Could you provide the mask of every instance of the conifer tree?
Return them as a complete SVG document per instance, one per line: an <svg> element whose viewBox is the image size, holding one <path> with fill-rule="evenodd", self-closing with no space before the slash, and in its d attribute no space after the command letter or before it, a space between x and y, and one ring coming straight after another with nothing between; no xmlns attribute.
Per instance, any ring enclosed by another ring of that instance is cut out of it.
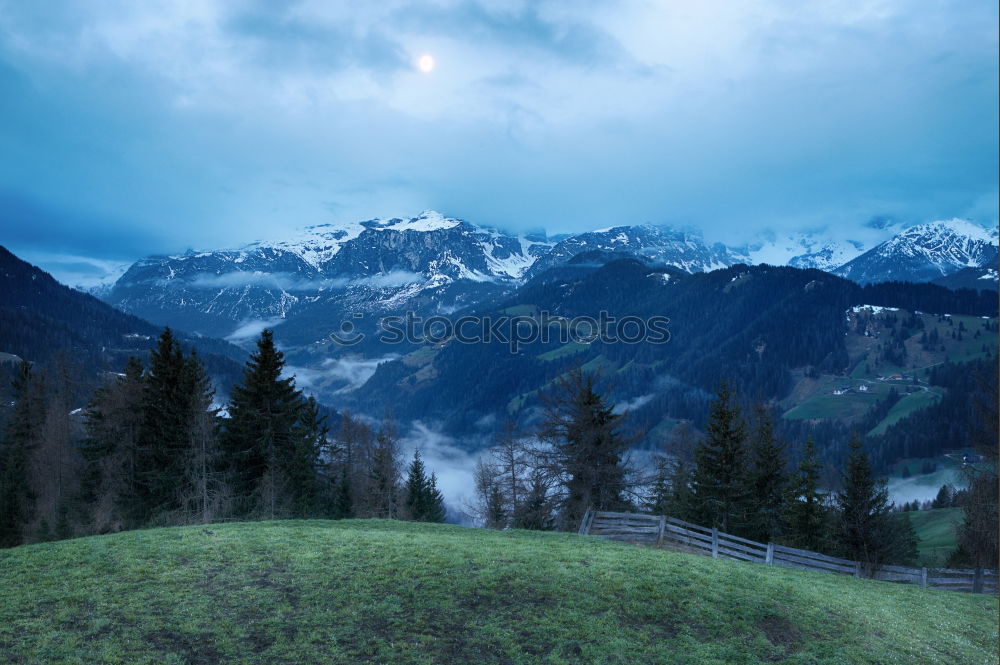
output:
<svg viewBox="0 0 1000 665"><path fill-rule="evenodd" d="M399 519L400 471L399 452L394 423L388 418L376 435L367 476L366 516L387 519Z"/></svg>
<svg viewBox="0 0 1000 665"><path fill-rule="evenodd" d="M843 478L843 489L836 494L836 501L838 524L837 539L840 550L850 559L861 562L867 571L872 572L879 564L891 562L905 563L916 556L916 543L909 517L904 514L893 520L886 482L873 476L868 456L862 448L862 441L856 434L849 444L850 454L846 462Z"/></svg>
<svg viewBox="0 0 1000 665"><path fill-rule="evenodd" d="M185 473L180 491L184 522L209 523L222 516L229 510L229 494L224 478L221 450L219 444L219 409L213 407L215 394L209 378L196 354L192 352L188 360L190 376L189 380L192 387L191 402L191 421L189 426Z"/></svg>
<svg viewBox="0 0 1000 665"><path fill-rule="evenodd" d="M550 477L543 469L536 467L531 472L527 480L525 498L516 506L512 519L513 528L535 530L550 530L554 527L553 512L553 500L551 496Z"/></svg>
<svg viewBox="0 0 1000 665"><path fill-rule="evenodd" d="M426 490L424 521L440 523L445 521L447 514L444 498L438 487L436 473L432 472Z"/></svg>
<svg viewBox="0 0 1000 665"><path fill-rule="evenodd" d="M510 517L507 511L505 498L501 488L500 473L496 465L481 458L477 462L474 476L478 501L476 511L483 522L484 527L490 529L502 529L506 527Z"/></svg>
<svg viewBox="0 0 1000 665"><path fill-rule="evenodd" d="M133 356L129 358L123 375L95 392L86 410L86 436L81 447L86 464L83 486L84 497L90 506L90 530L97 533L113 532L137 526L129 522L129 517L135 514L137 453L140 429L143 422L144 369L139 359Z"/></svg>
<svg viewBox="0 0 1000 665"><path fill-rule="evenodd" d="M746 482L746 428L734 395L724 382L710 408L710 414L706 435L695 450L695 468L692 481L693 491L702 522L714 526L727 533L742 533L745 528L745 512L748 493Z"/></svg>
<svg viewBox="0 0 1000 665"><path fill-rule="evenodd" d="M650 499L647 505L650 512L657 515L665 515L684 520L698 519L694 494L691 487L693 473L690 463L682 458L669 458L663 457L658 460Z"/></svg>
<svg viewBox="0 0 1000 665"><path fill-rule="evenodd" d="M750 439L750 457L748 469L748 488L747 537L762 542L770 542L776 540L779 533L787 480L785 473L784 446L775 436L771 417L764 405L757 405L754 410L754 425Z"/></svg>
<svg viewBox="0 0 1000 665"><path fill-rule="evenodd" d="M824 498L819 489L819 482L821 466L816 454L815 448L811 436L807 441L804 454L789 484L785 502L783 540L794 546L814 551L822 551L826 549L827 519L827 511L824 505Z"/></svg>
<svg viewBox="0 0 1000 665"><path fill-rule="evenodd" d="M426 475L425 467L418 448L414 452L414 457L409 467L405 487L405 500L406 514L409 519L416 521L425 521L424 517L428 510L428 501L429 480Z"/></svg>
<svg viewBox="0 0 1000 665"><path fill-rule="evenodd" d="M136 454L136 497L132 519L138 523L145 523L152 519L177 510L181 506L177 491L185 474L186 454L189 445L195 377L179 343L167 327L160 336L157 346L151 353L149 371L146 377L142 410L143 414Z"/></svg>
<svg viewBox="0 0 1000 665"><path fill-rule="evenodd" d="M683 421L676 427L663 447L656 466L651 493L647 506L653 514L669 516L685 520L693 520L698 519L691 485L693 473L692 461L696 444L694 434L689 422Z"/></svg>
<svg viewBox="0 0 1000 665"><path fill-rule="evenodd" d="M594 377L577 369L558 381L555 390L543 398L546 411L540 437L552 443L553 451L551 472L562 480L563 495L560 516L562 529L576 529L588 508L615 510L626 508L627 472L623 459L629 443L618 433L623 420L595 389Z"/></svg>
<svg viewBox="0 0 1000 665"><path fill-rule="evenodd" d="M223 448L231 473L231 486L235 496L237 514L270 518L304 516L313 509L316 496L316 466L325 431L314 401L307 400L295 386L293 377L281 378L285 355L275 347L271 330L264 330L257 344L257 349L246 364L242 383L234 387L223 439Z"/></svg>
<svg viewBox="0 0 1000 665"><path fill-rule="evenodd" d="M346 468L341 470L340 476L334 480L333 497L330 514L331 519L347 519L354 516L354 507L352 495L352 488L351 477Z"/></svg>
<svg viewBox="0 0 1000 665"><path fill-rule="evenodd" d="M14 403L13 412L0 443L0 547L13 547L25 541L25 528L33 516L34 499L29 476L29 466L32 454L37 445L45 419L47 408L44 382L32 371L30 363L22 360L12 384Z"/></svg>
<svg viewBox="0 0 1000 665"><path fill-rule="evenodd" d="M968 482L967 496L963 506L963 521L958 531L959 550L954 557L958 564L984 568L996 568L1000 551L998 518L1000 514L1000 498L998 494L998 471L1000 464L998 449L998 390L997 375L994 371L988 378L986 383L979 386L979 396L975 404L978 426L971 437L980 461L968 465L965 471Z"/></svg>

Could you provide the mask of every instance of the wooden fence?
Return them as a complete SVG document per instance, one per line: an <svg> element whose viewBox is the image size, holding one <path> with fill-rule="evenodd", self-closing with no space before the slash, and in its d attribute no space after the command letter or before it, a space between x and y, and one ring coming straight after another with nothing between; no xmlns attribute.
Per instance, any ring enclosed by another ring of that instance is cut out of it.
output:
<svg viewBox="0 0 1000 665"><path fill-rule="evenodd" d="M670 517L640 514L599 511L588 511L581 523L579 534L660 547L669 547L717 557L806 570L815 570L858 577L864 576L879 580L916 584L921 586L955 591L996 594L998 589L997 571L984 569L964 570L941 568L913 568L885 565L881 566L871 574L866 574L861 563L773 543L763 544Z"/></svg>

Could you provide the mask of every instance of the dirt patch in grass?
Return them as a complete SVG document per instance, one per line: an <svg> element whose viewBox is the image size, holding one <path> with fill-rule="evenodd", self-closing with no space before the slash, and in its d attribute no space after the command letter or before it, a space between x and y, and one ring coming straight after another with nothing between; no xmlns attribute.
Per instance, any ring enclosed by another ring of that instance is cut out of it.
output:
<svg viewBox="0 0 1000 665"><path fill-rule="evenodd" d="M216 665L223 662L222 654L217 650L212 642L212 636L208 634L194 637L167 629L161 629L145 634L144 639L161 651L168 653L182 653L185 661L189 665Z"/></svg>
<svg viewBox="0 0 1000 665"><path fill-rule="evenodd" d="M775 656L772 660L779 661L798 650L802 642L802 638L797 628L785 617L771 615L755 621L755 625L765 636L771 644L781 650L780 654Z"/></svg>

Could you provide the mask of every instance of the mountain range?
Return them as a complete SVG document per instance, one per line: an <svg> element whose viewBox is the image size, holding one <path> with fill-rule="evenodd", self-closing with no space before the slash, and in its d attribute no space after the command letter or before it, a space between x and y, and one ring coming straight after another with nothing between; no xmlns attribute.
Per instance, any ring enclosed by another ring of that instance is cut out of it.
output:
<svg viewBox="0 0 1000 665"><path fill-rule="evenodd" d="M648 225L619 226L572 235L548 236L545 232L511 233L428 211L411 218L375 219L349 224L312 226L279 238L226 249L147 257L131 265L114 283L95 293L115 308L160 325L169 325L201 336L223 338L247 349L261 329L272 327L300 381L333 405L350 402L381 364L408 357L423 346L412 340L386 346L378 335L382 317L408 312L418 317L451 316L459 313L500 311L505 303L538 305L524 294L550 285L575 284L592 271L618 259L630 259L681 293L684 276L733 269L733 279L753 266L780 266L820 271L864 285L888 281L937 282L954 287L996 288L997 233L958 218L908 227L883 220L862 240L843 239L830 232L765 233L753 242L740 245L707 242L699 230ZM343 346L330 338L346 328L358 343ZM437 369L422 362L412 366L425 369L418 382ZM669 289L660 309L675 311ZM645 293L646 281L640 279L633 287ZM700 295L715 299L712 291ZM589 290L594 286L567 287Z"/></svg>
<svg viewBox="0 0 1000 665"><path fill-rule="evenodd" d="M0 352L43 362L64 350L95 371L119 371L128 355L145 354L162 326L169 323L205 360L222 399L240 375L239 363L261 329L271 327L287 358L286 373L328 406L376 417L388 411L417 430L441 432L475 449L509 416L529 422L537 416L539 398L554 380L575 366L607 377L618 408L629 410L649 442L665 436L681 420L702 420L712 392L724 378L743 394L769 403L783 415L781 428L811 427L817 441L834 442L854 423L875 429L885 414L867 415L872 396L890 396L879 374L905 374L955 361L989 359L996 348L996 292L952 289L929 283L886 282L863 285L819 269L739 263L718 267L740 255L725 246L708 246L695 231L636 227L613 228L576 237L516 236L431 214L405 220L371 220L351 229L313 228L294 241L259 243L237 249L144 259L132 265L111 290L130 314L60 284L44 272L0 250ZM452 336L390 343L378 336L379 318L407 310L448 322L469 316L551 329L551 338L534 338L514 347L500 339L467 344ZM598 319L602 312L621 318L669 317L669 343L559 337L560 330L575 317ZM368 335L362 343L344 346L330 339L342 320ZM933 394L924 381L906 384L908 409L924 407ZM963 268L948 277L987 282L996 279L990 268ZM829 401L844 385L871 387L863 395ZM236 345L209 337L213 329L224 332ZM751 251L775 251L778 241Z"/></svg>
<svg viewBox="0 0 1000 665"><path fill-rule="evenodd" d="M766 264L821 269L862 284L890 281L933 281L970 268L997 268L997 233L958 218L900 229L897 225L884 225L885 240L871 247L858 240L838 240L821 233L765 234L756 242L738 246L706 242L699 230L640 225L615 227L568 236L549 237L543 232L516 234L482 227L430 211L409 219L370 220L352 224L313 226L274 241L259 241L237 248L148 257L134 263L113 283L92 291L113 306L151 321L241 343L266 326L280 326L287 343L297 347L320 343L339 322L367 315L361 327L373 333L376 317L408 310L424 315L449 313L503 296L524 282L585 253L631 256L655 267L671 266L689 274L740 265ZM986 275L976 286L996 288L996 280Z"/></svg>

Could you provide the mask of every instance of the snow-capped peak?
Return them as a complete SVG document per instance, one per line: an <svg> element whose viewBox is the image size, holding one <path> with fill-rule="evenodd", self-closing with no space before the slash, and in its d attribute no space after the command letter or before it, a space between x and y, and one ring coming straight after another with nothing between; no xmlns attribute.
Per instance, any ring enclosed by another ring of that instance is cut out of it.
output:
<svg viewBox="0 0 1000 665"><path fill-rule="evenodd" d="M988 229L965 219L954 218L946 220L941 220L912 226L898 235L907 238L915 238L920 237L931 239L938 237L945 237L949 235L962 236L970 240L996 244L998 237L998 229Z"/></svg>
<svg viewBox="0 0 1000 665"><path fill-rule="evenodd" d="M912 226L839 268L837 274L862 283L893 280L928 281L968 268L975 268L994 265L997 259L997 229L988 229L966 220L955 218Z"/></svg>
<svg viewBox="0 0 1000 665"><path fill-rule="evenodd" d="M433 210L428 210L415 217L407 219L396 218L384 221L378 220L379 224L372 224L369 228L381 230L426 232L453 228L461 224L461 220L447 217Z"/></svg>

